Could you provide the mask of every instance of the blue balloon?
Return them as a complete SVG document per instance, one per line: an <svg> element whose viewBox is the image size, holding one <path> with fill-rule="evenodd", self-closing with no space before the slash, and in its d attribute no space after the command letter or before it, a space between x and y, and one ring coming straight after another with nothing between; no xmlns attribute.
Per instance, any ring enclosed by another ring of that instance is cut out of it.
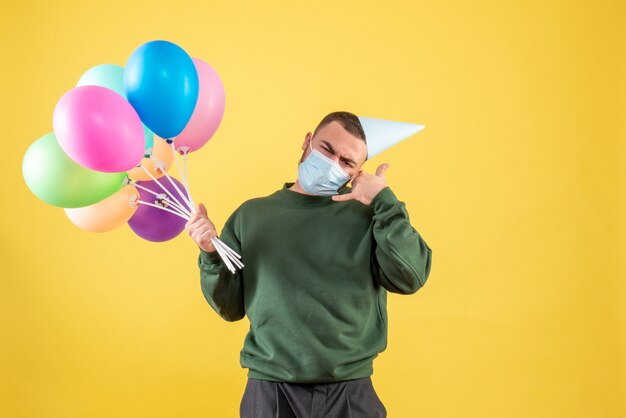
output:
<svg viewBox="0 0 626 418"><path fill-rule="evenodd" d="M158 40L145 43L135 50L129 58L124 69L124 88L127 99L137 112L144 124L153 132L165 139L170 139L182 132L192 115L197 102L199 87L198 75L192 59L182 48L175 44L164 40Z"/></svg>

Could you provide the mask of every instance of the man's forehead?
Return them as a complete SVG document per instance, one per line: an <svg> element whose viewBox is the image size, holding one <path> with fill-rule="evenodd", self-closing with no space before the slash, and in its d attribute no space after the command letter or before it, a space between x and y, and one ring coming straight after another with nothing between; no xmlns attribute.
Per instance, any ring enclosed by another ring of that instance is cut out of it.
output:
<svg viewBox="0 0 626 418"><path fill-rule="evenodd" d="M367 147L365 141L355 136L344 129L342 125L335 121L333 121L319 130L315 136L316 142L325 143L332 146L335 152L339 153L344 157L350 158L359 163L364 160L367 154Z"/></svg>

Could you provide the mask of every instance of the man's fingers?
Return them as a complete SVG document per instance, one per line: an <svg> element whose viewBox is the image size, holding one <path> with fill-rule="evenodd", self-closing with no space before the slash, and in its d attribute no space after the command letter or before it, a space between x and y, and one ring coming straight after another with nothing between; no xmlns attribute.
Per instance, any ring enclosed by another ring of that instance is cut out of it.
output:
<svg viewBox="0 0 626 418"><path fill-rule="evenodd" d="M198 212L196 212L192 214L188 222L189 225L192 225L196 223L197 221L207 219L210 223L210 219L207 217L206 213Z"/></svg>
<svg viewBox="0 0 626 418"><path fill-rule="evenodd" d="M377 169L376 170L376 176L380 177L384 177L384 172L389 168L389 164L388 163L384 163L384 164L379 165Z"/></svg>
<svg viewBox="0 0 626 418"><path fill-rule="evenodd" d="M206 230L207 228L211 229L215 229L214 225L209 221L205 218L201 218L203 219L199 219L194 222L189 222L187 229L189 233L189 235L193 237L193 236L196 232L201 230L202 231Z"/></svg>
<svg viewBox="0 0 626 418"><path fill-rule="evenodd" d="M206 218L199 216L192 216L188 222L188 224L190 228L197 227L198 224L199 226L198 222L202 223Z"/></svg>
<svg viewBox="0 0 626 418"><path fill-rule="evenodd" d="M197 221L200 217L196 215L192 215L188 220L186 224L186 227L188 227L190 226Z"/></svg>
<svg viewBox="0 0 626 418"><path fill-rule="evenodd" d="M206 207L201 203L196 207L196 211L192 210L191 213L190 221L192 222L200 218L208 218L207 213Z"/></svg>
<svg viewBox="0 0 626 418"><path fill-rule="evenodd" d="M193 239L200 243L203 239L210 238L214 235L216 235L214 228L209 225L204 225L202 226L201 226L197 229L193 231L191 235Z"/></svg>
<svg viewBox="0 0 626 418"><path fill-rule="evenodd" d="M199 247L205 251L214 251L214 247L211 241L212 237L217 236L217 232L214 225L208 217L206 208L201 202L197 207L196 211L194 211L185 226L189 235L196 243Z"/></svg>
<svg viewBox="0 0 626 418"><path fill-rule="evenodd" d="M209 238L212 236L209 234L215 230L209 226L202 226L204 227L200 228L196 231L196 236L198 240L202 239L203 238Z"/></svg>
<svg viewBox="0 0 626 418"><path fill-rule="evenodd" d="M209 232L216 232L211 228L208 229L200 234L199 237L200 238L202 238L204 236ZM215 234L211 235L208 235L206 238L210 239L217 235Z"/></svg>
<svg viewBox="0 0 626 418"><path fill-rule="evenodd" d="M332 200L335 201L346 201L355 199L357 197L353 194L355 193L346 193L348 194L334 195L332 196Z"/></svg>
<svg viewBox="0 0 626 418"><path fill-rule="evenodd" d="M207 211L205 206L201 203L198 205L198 209L199 213L201 213L205 215L207 215Z"/></svg>
<svg viewBox="0 0 626 418"><path fill-rule="evenodd" d="M365 173L361 170L360 170L357 175L353 178L351 182L350 182L353 187L357 185L362 179L365 175L367 173Z"/></svg>

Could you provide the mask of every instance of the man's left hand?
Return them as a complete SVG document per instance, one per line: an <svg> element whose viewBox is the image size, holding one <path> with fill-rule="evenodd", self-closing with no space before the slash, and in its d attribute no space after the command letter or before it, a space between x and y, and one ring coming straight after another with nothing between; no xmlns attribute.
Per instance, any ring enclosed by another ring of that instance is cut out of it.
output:
<svg viewBox="0 0 626 418"><path fill-rule="evenodd" d="M370 205L375 196L383 189L388 186L387 185L384 175L385 170L389 167L389 163L385 163L378 166L375 174L366 173L362 171L356 176L352 182L352 188L350 193L331 196L333 201L339 201L356 200L366 205Z"/></svg>

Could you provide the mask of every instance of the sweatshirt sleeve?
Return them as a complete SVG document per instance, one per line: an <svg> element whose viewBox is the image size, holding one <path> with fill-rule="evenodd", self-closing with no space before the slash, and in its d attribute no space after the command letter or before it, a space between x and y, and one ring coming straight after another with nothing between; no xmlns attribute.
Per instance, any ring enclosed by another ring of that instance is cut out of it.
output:
<svg viewBox="0 0 626 418"><path fill-rule="evenodd" d="M424 285L430 273L432 254L432 250L411 224L408 213L403 202L399 201L390 188L386 187L375 196L371 203L374 210L374 219L373 234L376 245L375 254L372 261L372 268L374 276L382 286L390 292L402 294L413 294Z"/></svg>
<svg viewBox="0 0 626 418"><path fill-rule="evenodd" d="M243 295L243 270L237 269L235 273L230 272L216 251L211 253L200 250L198 261L200 272L201 289L205 298L212 308L225 320L231 322L242 319L245 314ZM220 236L220 240L241 255L239 211L235 211L226 222Z"/></svg>

